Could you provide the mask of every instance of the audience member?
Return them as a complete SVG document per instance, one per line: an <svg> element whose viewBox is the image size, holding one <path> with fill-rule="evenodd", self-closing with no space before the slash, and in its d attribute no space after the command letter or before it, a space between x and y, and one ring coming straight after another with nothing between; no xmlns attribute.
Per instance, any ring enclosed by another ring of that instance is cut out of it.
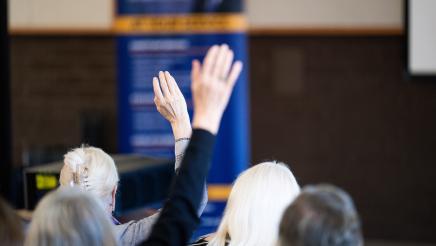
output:
<svg viewBox="0 0 436 246"><path fill-rule="evenodd" d="M20 222L20 218L10 206L0 197L0 245L8 245L15 246L22 245L23 241L23 227Z"/></svg>
<svg viewBox="0 0 436 246"><path fill-rule="evenodd" d="M114 246L118 244L113 230L113 226L99 201L87 192L83 192L76 188L64 187L51 192L42 199L35 210L25 242L25 246L31 246L35 245L42 246L69 245L95 245Z"/></svg>
<svg viewBox="0 0 436 246"><path fill-rule="evenodd" d="M254 166L243 172L236 180L231 191L224 214L219 227L215 234L201 238L191 246L206 245L217 246L234 245L273 245L277 240L279 222L285 209L294 199L300 193L300 188L294 176L287 166L281 163L271 162L265 162Z"/></svg>
<svg viewBox="0 0 436 246"><path fill-rule="evenodd" d="M319 185L315 186L308 186L304 188L300 194L295 200L286 210L281 221L279 232L279 246L358 246L363 245L361 227L359 217L351 198L346 192L336 187L329 185Z"/></svg>
<svg viewBox="0 0 436 246"><path fill-rule="evenodd" d="M148 246L153 245L162 245L175 246L186 245L199 221L196 211L201 201L202 188L208 171L216 135L218 131L222 115L230 98L233 87L242 69L242 62L235 62L232 67L233 57L233 52L225 45L210 47L202 66L196 59L193 63L192 74L192 89L194 106L193 133L180 169L179 174L175 179L169 198L164 207L158 220L154 226L151 235L142 245Z"/></svg>
<svg viewBox="0 0 436 246"><path fill-rule="evenodd" d="M61 172L60 182L62 186L76 186L83 190L92 192L100 198L107 213L111 215L115 208L115 198L119 179L115 164L112 158L99 148L89 147L81 147L68 152L65 156L64 162L65 164ZM184 152L189 142L192 131L188 112L185 99L180 91L174 78L167 72L159 72L160 85L157 78L153 78L153 85L155 93L155 103L158 110L171 124L175 141L175 170L179 168ZM138 221L132 221L122 224L112 217L113 222L116 224L115 229L116 234L122 245L135 245L147 238L151 230L151 227L158 217L158 213ZM207 191L205 186L203 198L199 211L200 216L207 203Z"/></svg>

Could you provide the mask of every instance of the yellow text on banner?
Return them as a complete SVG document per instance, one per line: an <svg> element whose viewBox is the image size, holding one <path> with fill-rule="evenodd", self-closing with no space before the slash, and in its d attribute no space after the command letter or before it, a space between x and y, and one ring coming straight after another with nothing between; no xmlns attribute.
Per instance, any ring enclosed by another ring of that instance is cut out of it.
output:
<svg viewBox="0 0 436 246"><path fill-rule="evenodd" d="M162 15L118 16L116 17L114 25L114 31L121 34L124 33L220 33L243 32L247 30L247 23L243 14L191 14L189 15Z"/></svg>

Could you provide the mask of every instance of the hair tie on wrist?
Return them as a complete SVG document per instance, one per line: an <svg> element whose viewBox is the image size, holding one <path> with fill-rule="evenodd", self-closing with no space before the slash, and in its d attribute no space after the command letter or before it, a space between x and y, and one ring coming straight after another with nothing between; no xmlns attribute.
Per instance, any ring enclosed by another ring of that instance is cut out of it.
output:
<svg viewBox="0 0 436 246"><path fill-rule="evenodd" d="M184 141L188 141L191 139L189 138L178 138L178 140L177 138L175 142L183 141L186 140Z"/></svg>

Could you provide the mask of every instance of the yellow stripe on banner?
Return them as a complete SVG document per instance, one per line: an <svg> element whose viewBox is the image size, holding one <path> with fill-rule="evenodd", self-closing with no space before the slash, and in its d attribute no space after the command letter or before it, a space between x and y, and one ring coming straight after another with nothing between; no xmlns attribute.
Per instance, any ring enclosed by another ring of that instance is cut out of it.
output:
<svg viewBox="0 0 436 246"><path fill-rule="evenodd" d="M230 185L209 185L208 188L208 199L211 201L226 201L228 198L230 194L232 186Z"/></svg>
<svg viewBox="0 0 436 246"><path fill-rule="evenodd" d="M126 33L214 33L239 32L247 30L247 23L244 15L240 14L192 14L188 15L158 15L136 16L117 16L114 23L114 31L121 34Z"/></svg>

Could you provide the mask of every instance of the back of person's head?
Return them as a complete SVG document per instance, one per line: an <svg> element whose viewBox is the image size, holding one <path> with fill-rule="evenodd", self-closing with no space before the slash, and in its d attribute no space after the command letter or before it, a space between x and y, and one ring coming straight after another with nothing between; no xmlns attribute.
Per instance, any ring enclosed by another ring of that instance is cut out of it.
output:
<svg viewBox="0 0 436 246"><path fill-rule="evenodd" d="M336 187L329 185L319 185L315 186L308 186L304 188L300 194L286 210L281 221L280 227L279 246L354 246L363 245L362 235L360 221L358 214L351 198L345 191Z"/></svg>
<svg viewBox="0 0 436 246"><path fill-rule="evenodd" d="M64 160L64 165L61 171L60 178L60 182L61 186L77 187L82 190L91 192L99 197L106 211L111 212L114 208L114 195L119 179L116 167L113 159L101 149L93 147L81 147L72 150L65 155Z"/></svg>
<svg viewBox="0 0 436 246"><path fill-rule="evenodd" d="M271 162L266 162L254 166L243 172L236 180L231 191L223 217L217 232L208 245L221 246L225 245L226 239L230 239L230 245L272 245L277 239L279 222L284 210L300 192L300 188L294 176L288 167L281 163Z"/></svg>
<svg viewBox="0 0 436 246"><path fill-rule="evenodd" d="M89 193L81 191L76 188L63 187L51 192L42 199L35 210L31 224L25 241L25 245L51 246L64 245L117 245L117 243L109 217L102 207L100 202Z"/></svg>
<svg viewBox="0 0 436 246"><path fill-rule="evenodd" d="M22 245L23 241L23 230L20 218L10 206L0 197L0 245Z"/></svg>

